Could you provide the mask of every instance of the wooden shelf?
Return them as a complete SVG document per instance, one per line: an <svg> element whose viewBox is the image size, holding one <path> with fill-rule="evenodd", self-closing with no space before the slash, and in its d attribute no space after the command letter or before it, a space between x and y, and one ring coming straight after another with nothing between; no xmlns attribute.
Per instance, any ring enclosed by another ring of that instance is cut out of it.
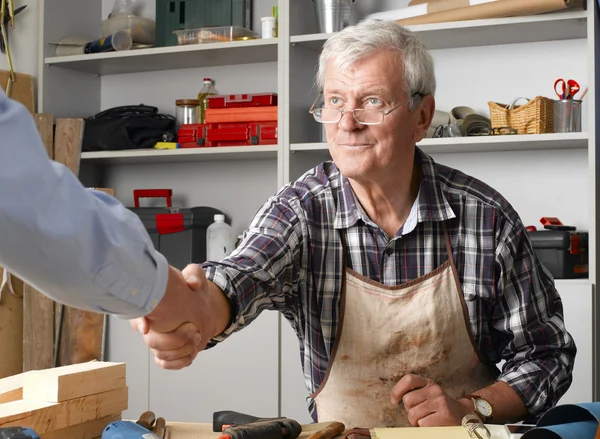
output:
<svg viewBox="0 0 600 439"><path fill-rule="evenodd" d="M277 61L277 38L230 42L175 46L93 54L53 57L45 57L45 63L49 66L58 66L98 75L108 75L201 67L220 66Z"/></svg>
<svg viewBox="0 0 600 439"><path fill-rule="evenodd" d="M116 151L83 152L81 159L87 163L110 164L139 164L185 162L248 160L258 160L277 159L278 145L266 145L264 146L240 146L232 147L190 148L170 150L148 149Z"/></svg>
<svg viewBox="0 0 600 439"><path fill-rule="evenodd" d="M409 26L410 29L417 33L430 50L441 49L505 44L537 42L587 38L587 11L578 10L574 11L516 17L476 20ZM319 52L324 42L332 34L310 34L290 37L292 44L299 44Z"/></svg>
<svg viewBox="0 0 600 439"><path fill-rule="evenodd" d="M588 147L588 133L558 133L556 134L522 135L516 135L481 137L469 137L425 139L417 145L427 154L452 153L492 152L509 151L575 149L584 149ZM327 143L303 143L290 145L292 152L308 151L328 153Z"/></svg>

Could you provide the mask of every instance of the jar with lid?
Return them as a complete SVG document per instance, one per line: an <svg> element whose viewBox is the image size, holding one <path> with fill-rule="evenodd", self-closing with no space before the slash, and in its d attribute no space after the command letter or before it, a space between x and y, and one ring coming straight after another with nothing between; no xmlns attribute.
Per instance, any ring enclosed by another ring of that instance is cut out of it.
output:
<svg viewBox="0 0 600 439"><path fill-rule="evenodd" d="M196 99L180 99L176 101L176 119L178 127L185 124L196 124L198 120L198 114L199 109L200 101Z"/></svg>

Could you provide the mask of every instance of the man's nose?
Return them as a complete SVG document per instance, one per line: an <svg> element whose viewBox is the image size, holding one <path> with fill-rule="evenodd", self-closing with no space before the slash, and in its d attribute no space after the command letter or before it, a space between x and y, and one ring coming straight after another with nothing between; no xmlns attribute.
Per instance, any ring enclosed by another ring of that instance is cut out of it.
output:
<svg viewBox="0 0 600 439"><path fill-rule="evenodd" d="M357 122L352 111L347 111L343 113L341 118L338 124L339 129L347 131L352 131L365 126Z"/></svg>

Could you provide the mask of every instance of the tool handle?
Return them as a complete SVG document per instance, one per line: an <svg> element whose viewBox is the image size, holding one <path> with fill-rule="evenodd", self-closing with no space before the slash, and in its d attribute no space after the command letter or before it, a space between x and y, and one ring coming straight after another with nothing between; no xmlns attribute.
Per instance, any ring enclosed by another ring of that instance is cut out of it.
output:
<svg viewBox="0 0 600 439"><path fill-rule="evenodd" d="M280 418L261 418L254 416L234 411L219 411L213 413L213 432L222 432L224 427L234 425L247 424L262 420L275 419L282 419Z"/></svg>
<svg viewBox="0 0 600 439"><path fill-rule="evenodd" d="M223 434L219 439L296 439L300 434L302 430L301 426L297 421L287 418L279 418L275 419L265 419L252 422L248 424L242 424L224 429Z"/></svg>
<svg viewBox="0 0 600 439"><path fill-rule="evenodd" d="M337 435L342 434L345 430L345 424L338 422L333 422L323 429L309 436L307 439L330 439Z"/></svg>
<svg viewBox="0 0 600 439"><path fill-rule="evenodd" d="M136 189L133 191L134 199L134 206L139 209L139 198L166 198L166 203L167 207L172 207L172 203L171 198L173 194L172 189Z"/></svg>

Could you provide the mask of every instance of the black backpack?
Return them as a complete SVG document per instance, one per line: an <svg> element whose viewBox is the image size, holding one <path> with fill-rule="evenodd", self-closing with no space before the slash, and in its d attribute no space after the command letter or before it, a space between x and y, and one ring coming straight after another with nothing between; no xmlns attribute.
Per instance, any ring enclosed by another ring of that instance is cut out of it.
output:
<svg viewBox="0 0 600 439"><path fill-rule="evenodd" d="M141 104L141 105L115 107L99 113L85 120L82 149L84 151L123 150L132 149L153 148L157 142L161 141L163 137L174 138L176 128L175 119L172 115L159 114L157 108Z"/></svg>

